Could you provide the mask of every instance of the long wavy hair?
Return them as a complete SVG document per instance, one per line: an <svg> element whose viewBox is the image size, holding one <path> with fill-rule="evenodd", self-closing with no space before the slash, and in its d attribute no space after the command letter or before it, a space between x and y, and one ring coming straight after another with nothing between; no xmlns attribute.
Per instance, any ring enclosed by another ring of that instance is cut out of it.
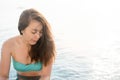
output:
<svg viewBox="0 0 120 80"><path fill-rule="evenodd" d="M51 59L55 59L55 51L56 53L55 49L55 45L53 37L51 30L51 26L50 25L45 18L41 13L34 9L26 9L28 10L24 10L20 16L18 25L18 29L21 35L22 35L22 32L21 31L25 29L27 27L28 27L29 24L31 20L36 20L40 22L42 24L43 28L42 30L43 32L41 37L36 44L31 46L31 50L29 51L29 55L31 58L31 62L33 61L38 62L38 61L42 62L45 66L48 64Z"/></svg>

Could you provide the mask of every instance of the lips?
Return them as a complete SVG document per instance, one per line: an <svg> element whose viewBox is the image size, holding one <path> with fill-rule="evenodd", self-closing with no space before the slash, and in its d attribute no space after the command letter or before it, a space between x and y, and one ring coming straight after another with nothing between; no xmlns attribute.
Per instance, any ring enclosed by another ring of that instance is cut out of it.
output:
<svg viewBox="0 0 120 80"><path fill-rule="evenodd" d="M35 40L33 40L33 42L38 42Z"/></svg>
<svg viewBox="0 0 120 80"><path fill-rule="evenodd" d="M33 42L37 42L39 40L32 40Z"/></svg>

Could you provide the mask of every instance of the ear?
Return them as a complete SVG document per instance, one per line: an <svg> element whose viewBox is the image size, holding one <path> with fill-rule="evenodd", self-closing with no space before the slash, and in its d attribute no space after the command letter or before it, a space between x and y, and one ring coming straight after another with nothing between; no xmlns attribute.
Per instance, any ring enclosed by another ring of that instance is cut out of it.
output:
<svg viewBox="0 0 120 80"><path fill-rule="evenodd" d="M21 32L23 35L24 31L24 30L22 30Z"/></svg>

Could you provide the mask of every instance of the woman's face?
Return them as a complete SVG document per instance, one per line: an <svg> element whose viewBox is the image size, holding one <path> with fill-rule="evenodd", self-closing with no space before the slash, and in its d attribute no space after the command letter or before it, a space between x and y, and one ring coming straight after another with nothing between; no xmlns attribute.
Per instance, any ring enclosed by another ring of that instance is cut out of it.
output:
<svg viewBox="0 0 120 80"><path fill-rule="evenodd" d="M30 26L28 26L22 31L23 35L22 34L23 38L27 44L32 45L36 44L39 39L41 38L42 34L42 24L36 20L31 20L31 21L29 25Z"/></svg>

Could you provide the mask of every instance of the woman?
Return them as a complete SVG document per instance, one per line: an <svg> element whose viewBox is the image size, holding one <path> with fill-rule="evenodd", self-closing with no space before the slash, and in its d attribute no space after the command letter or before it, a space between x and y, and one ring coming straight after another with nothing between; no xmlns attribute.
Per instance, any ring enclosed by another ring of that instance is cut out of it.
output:
<svg viewBox="0 0 120 80"><path fill-rule="evenodd" d="M1 54L0 69L0 80L7 80L9 75L10 64L11 60L11 55L12 57L13 65L17 72L17 79L15 80L50 80L50 76L53 63L55 56L55 46L53 38L51 31L50 26L46 19L44 18L42 14L41 14L37 11L33 9L28 9L24 11L23 11L20 17L18 25L18 29L20 33L20 35L13 37L9 39L4 42L1 50Z"/></svg>

